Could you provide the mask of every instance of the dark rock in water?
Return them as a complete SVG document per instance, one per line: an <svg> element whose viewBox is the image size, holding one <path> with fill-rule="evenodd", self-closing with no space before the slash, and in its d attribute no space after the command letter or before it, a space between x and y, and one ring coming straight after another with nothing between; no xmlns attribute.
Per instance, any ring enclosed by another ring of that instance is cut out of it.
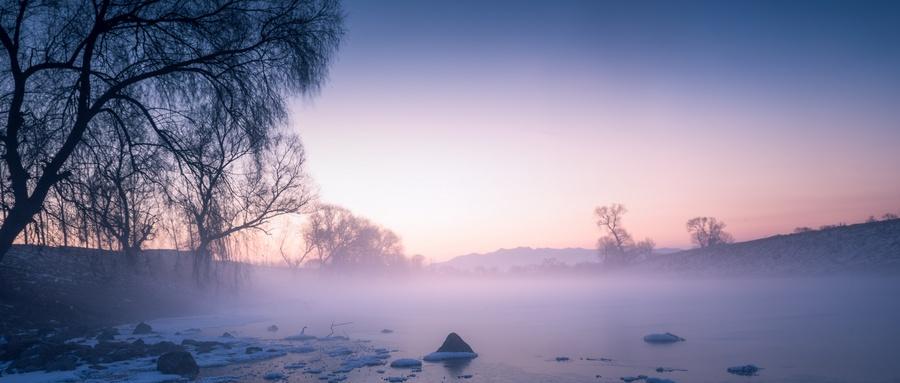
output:
<svg viewBox="0 0 900 383"><path fill-rule="evenodd" d="M389 329L382 329L381 332L383 334L390 334L394 332L393 330Z"/></svg>
<svg viewBox="0 0 900 383"><path fill-rule="evenodd" d="M570 361L570 358L568 357L563 356L559 356L554 359L558 362L561 362Z"/></svg>
<svg viewBox="0 0 900 383"><path fill-rule="evenodd" d="M727 370L729 373L742 376L752 376L756 375L761 368L751 364L749 365L739 366L733 367L729 367Z"/></svg>
<svg viewBox="0 0 900 383"><path fill-rule="evenodd" d="M163 341L158 343L152 344L147 347L148 354L153 355L160 355L166 353L180 351L185 351L183 347L169 341Z"/></svg>
<svg viewBox="0 0 900 383"><path fill-rule="evenodd" d="M199 368L196 362L190 353L185 351L178 351L162 354L157 361L157 370L165 374L174 374L184 376L193 379L199 374Z"/></svg>
<svg viewBox="0 0 900 383"><path fill-rule="evenodd" d="M137 335L149 334L153 332L152 327L144 322L140 322L135 328L132 334Z"/></svg>
<svg viewBox="0 0 900 383"><path fill-rule="evenodd" d="M108 341L112 340L116 337L114 336L120 335L120 332L115 328L108 328L101 330L99 334L95 337L99 341Z"/></svg>
<svg viewBox="0 0 900 383"><path fill-rule="evenodd" d="M279 328L278 326L273 324L267 328L268 331L272 332L276 332L280 329Z"/></svg>
<svg viewBox="0 0 900 383"><path fill-rule="evenodd" d="M144 341L142 339L138 339L133 342L132 341L132 345L138 347L142 347L146 345Z"/></svg>
<svg viewBox="0 0 900 383"><path fill-rule="evenodd" d="M8 366L8 370L19 372L29 372L43 370L51 371L72 370L76 368L77 364L77 357L74 355L90 347L81 345L60 343L33 343L30 347L20 352L12 363Z"/></svg>
<svg viewBox="0 0 900 383"><path fill-rule="evenodd" d="M463 352L474 353L473 349L457 334L455 332L451 332L437 351L438 352Z"/></svg>
<svg viewBox="0 0 900 383"><path fill-rule="evenodd" d="M226 338L233 338L233 335L228 332L224 332L221 336L221 337Z"/></svg>
<svg viewBox="0 0 900 383"><path fill-rule="evenodd" d="M78 358L73 355L69 354L64 354L47 363L44 369L46 371L67 371L76 370Z"/></svg>
<svg viewBox="0 0 900 383"><path fill-rule="evenodd" d="M250 346L246 348L245 351L246 354L250 354L263 351L262 350L262 348L254 346Z"/></svg>

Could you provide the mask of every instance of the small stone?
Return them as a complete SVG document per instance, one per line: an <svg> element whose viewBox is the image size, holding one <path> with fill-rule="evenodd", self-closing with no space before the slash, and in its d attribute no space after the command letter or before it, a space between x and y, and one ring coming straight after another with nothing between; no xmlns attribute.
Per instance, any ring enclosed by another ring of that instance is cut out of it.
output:
<svg viewBox="0 0 900 383"><path fill-rule="evenodd" d="M250 354L263 351L261 347L254 346L250 346L246 348L245 351L246 354Z"/></svg>
<svg viewBox="0 0 900 383"><path fill-rule="evenodd" d="M132 334L137 335L149 334L153 332L152 327L144 322L140 322L135 328Z"/></svg>

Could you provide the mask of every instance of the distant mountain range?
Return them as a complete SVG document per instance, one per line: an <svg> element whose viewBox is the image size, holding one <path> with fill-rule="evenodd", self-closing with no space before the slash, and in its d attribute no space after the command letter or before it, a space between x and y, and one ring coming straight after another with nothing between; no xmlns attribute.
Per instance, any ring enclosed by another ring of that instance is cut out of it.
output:
<svg viewBox="0 0 900 383"><path fill-rule="evenodd" d="M442 268L450 268L462 271L468 271L482 269L486 270L507 271L515 267L537 266L547 262L556 262L568 265L573 265L581 263L595 263L599 261L597 250L584 248L541 248L520 247L509 249L500 249L496 251L487 253L475 253L458 256L448 261L434 264L433 267ZM662 248L653 251L658 254L668 254L680 251L680 249Z"/></svg>

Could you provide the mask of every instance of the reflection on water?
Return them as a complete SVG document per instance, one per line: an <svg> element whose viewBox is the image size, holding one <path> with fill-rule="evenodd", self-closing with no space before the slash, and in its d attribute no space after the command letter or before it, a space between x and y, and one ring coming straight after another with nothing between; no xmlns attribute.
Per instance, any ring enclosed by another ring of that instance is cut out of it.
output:
<svg viewBox="0 0 900 383"><path fill-rule="evenodd" d="M473 375L470 381L579 381L618 382L620 377L642 375L665 377L680 382L818 382L888 382L900 380L900 374L891 367L900 353L900 299L900 279L885 279L656 280L648 279L610 280L503 280L483 281L471 279L437 281L432 278L390 281L317 281L306 278L295 281L270 277L257 284L240 310L266 316L266 321L228 330L260 337L282 337L300 332L307 325L307 334L326 335L334 322L354 322L338 329L335 333L397 350L392 356L418 358L437 349L448 332L457 332L480 354L476 360L437 364L426 363L415 381L428 382ZM645 334L669 331L687 339L675 344L649 344L641 341ZM728 367L755 363L764 368L757 377L746 378L726 373ZM403 372L385 367L385 375L374 370L354 372L357 381L379 381L386 375ZM276 334L266 332L264 328L275 322L282 330ZM381 332L385 327L395 331L387 334Z"/></svg>

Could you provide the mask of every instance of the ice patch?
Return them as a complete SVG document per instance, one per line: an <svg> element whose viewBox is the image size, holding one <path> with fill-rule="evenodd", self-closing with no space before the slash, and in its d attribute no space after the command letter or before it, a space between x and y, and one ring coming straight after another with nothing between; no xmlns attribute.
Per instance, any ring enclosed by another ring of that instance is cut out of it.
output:
<svg viewBox="0 0 900 383"><path fill-rule="evenodd" d="M390 366L396 368L409 368L418 367L422 366L422 362L420 360L408 358L401 358L391 362Z"/></svg>

